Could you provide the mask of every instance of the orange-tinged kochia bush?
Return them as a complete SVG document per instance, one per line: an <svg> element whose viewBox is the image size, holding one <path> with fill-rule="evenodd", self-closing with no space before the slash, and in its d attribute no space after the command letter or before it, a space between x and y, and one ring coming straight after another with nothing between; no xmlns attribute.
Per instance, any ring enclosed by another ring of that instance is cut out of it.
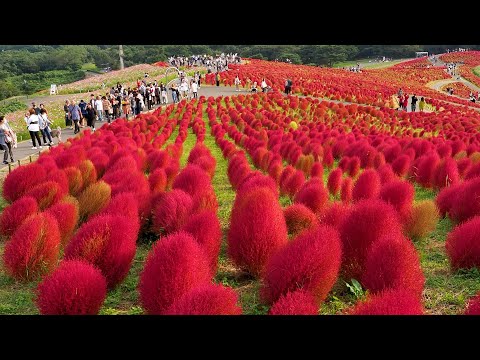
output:
<svg viewBox="0 0 480 360"><path fill-rule="evenodd" d="M46 315L97 315L106 297L107 287L106 281L100 270L87 262L79 260L66 260L61 262L59 266L53 273L49 275L38 285L37 290L36 304L41 314Z"/></svg>
<svg viewBox="0 0 480 360"><path fill-rule="evenodd" d="M419 256L414 246L410 240L402 236L394 235L382 237L373 243L369 249L365 265L365 271L362 275L361 282L367 289L374 293L380 292L386 289L403 287L413 291L420 299L425 283L425 278L421 269Z"/></svg>
<svg viewBox="0 0 480 360"><path fill-rule="evenodd" d="M323 302L337 279L341 263L341 242L338 232L330 226L318 226L318 227L304 231L271 258L266 267L261 294L262 299L269 304L276 302L282 295L301 289L311 292L319 306Z"/></svg>
<svg viewBox="0 0 480 360"><path fill-rule="evenodd" d="M87 187L78 197L79 205L79 214L81 219L84 220L90 216L95 214L102 210L109 202L111 198L111 190L110 185L103 181L99 181Z"/></svg>
<svg viewBox="0 0 480 360"><path fill-rule="evenodd" d="M186 293L180 298L174 302L172 306L164 313L167 315L241 315L242 311L237 294L234 289L218 284L202 284Z"/></svg>
<svg viewBox="0 0 480 360"><path fill-rule="evenodd" d="M433 200L424 200L415 203L412 209L412 211L406 223L405 228L406 233L410 238L415 239L421 239L425 237L435 230L437 224L439 219L439 212Z"/></svg>
<svg viewBox="0 0 480 360"><path fill-rule="evenodd" d="M309 208L304 205L300 204L294 204L289 206L283 210L286 223L289 234L295 236L302 231L318 225L318 220L315 214Z"/></svg>
<svg viewBox="0 0 480 360"><path fill-rule="evenodd" d="M57 222L50 214L41 213L32 215L23 222L14 233L10 240L6 243L3 255L3 261L7 274L17 279L22 280L30 281L52 271L55 267L59 258L60 242L60 234Z"/></svg>
<svg viewBox="0 0 480 360"><path fill-rule="evenodd" d="M269 312L269 315L318 315L319 308L313 295L307 291L301 290L297 290L281 296L278 301L274 303Z"/></svg>
<svg viewBox="0 0 480 360"><path fill-rule="evenodd" d="M79 165L79 170L80 170L82 174L83 182L84 186L87 187L97 181L97 172L95 167L91 160L83 160Z"/></svg>
<svg viewBox="0 0 480 360"><path fill-rule="evenodd" d="M27 191L25 195L32 197L36 199L41 210L44 210L56 203L65 195L66 195L58 184L58 183L51 181L46 181L34 186L31 190Z"/></svg>
<svg viewBox="0 0 480 360"><path fill-rule="evenodd" d="M174 303L191 290L201 285L209 283L211 276L208 260L203 250L200 245L190 234L183 232L177 232L159 240L154 244L147 257L144 268L140 276L138 288L142 305L145 310L148 314L164 314Z"/></svg>
<svg viewBox="0 0 480 360"><path fill-rule="evenodd" d="M76 196L82 191L84 187L82 174L78 168L70 167L68 167L63 170L67 176L68 180L69 187L69 191L71 195Z"/></svg>
<svg viewBox="0 0 480 360"><path fill-rule="evenodd" d="M23 222L27 218L31 215L38 213L39 210L37 202L35 198L28 196L24 196L15 201L10 205L5 208L0 215L0 235L10 237L15 231Z"/></svg>
<svg viewBox="0 0 480 360"><path fill-rule="evenodd" d="M91 219L82 225L68 244L65 250L65 259L83 259L96 266L100 269L107 280L107 285L110 290L124 280L127 275L134 257L136 249L136 243L138 235L138 227L134 220L131 220L124 216L112 215L100 215Z"/></svg>
<svg viewBox="0 0 480 360"><path fill-rule="evenodd" d="M232 210L230 225L227 238L228 244L228 254L237 266L244 268L254 276L259 276L263 271L270 257L283 246L287 243L287 229L282 210L278 201L274 194L267 188L262 187L256 188L241 194L243 196L237 196Z"/></svg>

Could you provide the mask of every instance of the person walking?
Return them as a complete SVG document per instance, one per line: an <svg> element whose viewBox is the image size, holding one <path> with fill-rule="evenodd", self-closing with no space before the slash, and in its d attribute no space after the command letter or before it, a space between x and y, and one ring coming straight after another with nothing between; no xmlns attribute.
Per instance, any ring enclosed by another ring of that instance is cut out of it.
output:
<svg viewBox="0 0 480 360"><path fill-rule="evenodd" d="M161 86L161 103L163 104L167 104L168 101L167 92L166 86L163 83Z"/></svg>
<svg viewBox="0 0 480 360"><path fill-rule="evenodd" d="M39 119L39 123L40 131L41 131L44 142L44 144L48 144L46 139L47 137L49 141L48 143L49 146L53 145L51 134L50 126L52 123L48 118L47 112L46 109L41 109L41 113L38 115Z"/></svg>
<svg viewBox="0 0 480 360"><path fill-rule="evenodd" d="M5 150L3 164L8 164L8 155L10 155L10 160L12 163L14 162L12 148L14 144L14 137L15 139L13 132L8 124L7 119L6 121L5 116L0 116L0 143ZM4 143L6 148L6 150L3 146ZM3 140L2 142L2 138L3 136Z"/></svg>
<svg viewBox="0 0 480 360"><path fill-rule="evenodd" d="M39 133L40 130L39 125L39 119L37 114L36 116L35 110L34 108L30 108L28 113L24 114L26 115L25 120L27 124L27 128L29 131L32 141L33 145L32 149L36 150L37 148L36 139L38 142L39 148L42 148Z"/></svg>
<svg viewBox="0 0 480 360"><path fill-rule="evenodd" d="M111 113L113 113L113 111L111 103L107 98L106 96L102 96L102 104L104 112L104 116L108 122L109 123L110 123Z"/></svg>
<svg viewBox="0 0 480 360"><path fill-rule="evenodd" d="M96 97L95 104L95 109L97 112L99 121L103 121L103 103L101 98L99 95Z"/></svg>
<svg viewBox="0 0 480 360"><path fill-rule="evenodd" d="M196 82L192 80L190 87L191 89L193 98L197 99L198 97L198 86L197 82Z"/></svg>
<svg viewBox="0 0 480 360"><path fill-rule="evenodd" d="M218 71L217 71L215 76L216 84L217 88L220 84L220 76Z"/></svg>
<svg viewBox="0 0 480 360"><path fill-rule="evenodd" d="M95 127L96 115L97 117L96 111L90 102L87 105L85 117L87 121L87 126L92 128L92 132L95 132Z"/></svg>
<svg viewBox="0 0 480 360"><path fill-rule="evenodd" d="M86 116L86 111L87 103L82 99L78 105L81 111L80 126L82 129L85 125L84 122L85 114Z"/></svg>
<svg viewBox="0 0 480 360"><path fill-rule="evenodd" d="M285 84L285 94L288 95L290 94L292 85L292 81L290 79L286 79Z"/></svg>
<svg viewBox="0 0 480 360"><path fill-rule="evenodd" d="M419 108L420 112L423 112L425 107L426 103L424 99L424 97L421 97L420 101L419 102Z"/></svg>
<svg viewBox="0 0 480 360"><path fill-rule="evenodd" d="M75 100L72 100L71 104L69 106L69 111L70 117L74 124L74 134L76 134L81 131L80 130L79 124L81 117L81 111L80 107L76 104Z"/></svg>
<svg viewBox="0 0 480 360"><path fill-rule="evenodd" d="M65 126L69 128L69 129L73 129L73 125L71 117L70 118L69 111L70 101L67 99L65 102L64 106L65 118Z"/></svg>
<svg viewBox="0 0 480 360"><path fill-rule="evenodd" d="M403 99L403 105L402 105L404 110L407 111L409 96L410 95L406 94L405 95Z"/></svg>
<svg viewBox="0 0 480 360"><path fill-rule="evenodd" d="M129 95L124 95L122 101L122 108L123 112L125 115L127 120L129 119L130 109L131 108L130 103L128 96Z"/></svg>
<svg viewBox="0 0 480 360"><path fill-rule="evenodd" d="M240 91L239 87L241 83L240 79L239 78L238 74L237 74L234 81L235 87L237 92Z"/></svg>
<svg viewBox="0 0 480 360"><path fill-rule="evenodd" d="M418 100L415 94L412 96L411 103L411 111L414 112L416 111L416 104Z"/></svg>

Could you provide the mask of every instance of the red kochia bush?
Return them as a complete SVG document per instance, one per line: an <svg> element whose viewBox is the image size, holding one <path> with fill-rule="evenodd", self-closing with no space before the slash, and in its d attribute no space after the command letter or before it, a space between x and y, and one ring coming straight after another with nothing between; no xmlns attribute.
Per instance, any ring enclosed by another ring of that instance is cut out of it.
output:
<svg viewBox="0 0 480 360"><path fill-rule="evenodd" d="M188 194L193 197L195 195L200 193L204 193L211 189L211 180L209 176L203 169L196 165L189 164L177 175L173 183L173 189L177 189L185 191Z"/></svg>
<svg viewBox="0 0 480 360"><path fill-rule="evenodd" d="M341 198L342 202L346 203L350 203L352 201L353 195L353 185L354 187L353 179L349 177L348 177L343 180L341 188Z"/></svg>
<svg viewBox="0 0 480 360"><path fill-rule="evenodd" d="M269 312L269 315L318 315L318 311L319 309L315 299L311 293L303 290L297 290L293 292L289 292L285 295L282 295L277 302L274 303Z"/></svg>
<svg viewBox="0 0 480 360"><path fill-rule="evenodd" d="M38 184L40 184L46 178L46 173L42 166L35 163L18 167L6 176L3 186L3 197L10 203L16 200L22 196L28 191Z"/></svg>
<svg viewBox="0 0 480 360"><path fill-rule="evenodd" d="M472 298L468 301L466 309L464 314L467 315L480 315L480 293L476 293L478 294Z"/></svg>
<svg viewBox="0 0 480 360"><path fill-rule="evenodd" d="M480 215L480 177L463 182L461 187L456 188L456 194L452 195L452 201L449 215L451 219L457 222L463 222L477 215Z"/></svg>
<svg viewBox="0 0 480 360"><path fill-rule="evenodd" d="M275 195L277 197L279 196L278 187L275 181L268 175L264 175L258 171L250 172L250 173L242 179L238 186L237 190L237 194L241 192L246 192L254 188L259 187L266 187L270 189Z"/></svg>
<svg viewBox="0 0 480 360"><path fill-rule="evenodd" d="M148 314L163 314L169 309L171 305L191 290L198 286L208 283L211 279L211 275L207 258L204 251L198 243L190 234L183 232L179 232L165 237L155 243L149 253L145 262L144 268L140 276L138 288L142 305L145 310Z"/></svg>
<svg viewBox="0 0 480 360"><path fill-rule="evenodd" d="M267 188L262 187L256 188L241 194L243 196L237 196L233 207L228 235L228 254L237 266L245 268L252 274L256 276L260 275L263 271L269 258L279 249L287 243L287 229L282 210L275 195Z"/></svg>
<svg viewBox="0 0 480 360"><path fill-rule="evenodd" d="M329 226L318 226L318 227L304 231L271 258L266 267L261 294L262 299L269 304L276 302L281 296L298 289L302 289L311 292L319 306L322 303L335 282L340 268L341 260L341 244L338 232Z"/></svg>
<svg viewBox="0 0 480 360"><path fill-rule="evenodd" d="M65 251L65 259L83 259L98 267L107 280L107 284L109 289L113 288L121 282L127 275L134 257L136 249L136 242L138 235L138 228L133 220L123 216L113 215L98 215L82 225L68 244Z"/></svg>
<svg viewBox="0 0 480 360"><path fill-rule="evenodd" d="M357 303L354 308L349 310L348 313L352 315L423 315L423 306L420 299L416 293L404 288L392 288L394 289L389 289L377 294L369 296L366 301Z"/></svg>
<svg viewBox="0 0 480 360"><path fill-rule="evenodd" d="M74 198L70 199L69 200L67 196L67 200L64 200L50 207L47 211L47 213L51 214L57 221L59 225L59 229L61 237L61 243L63 247L72 236L75 229L78 223L79 219L79 208L78 201Z"/></svg>
<svg viewBox="0 0 480 360"><path fill-rule="evenodd" d="M180 298L174 302L172 306L164 313L167 315L242 315L242 310L239 303L237 293L231 288L218 284L204 284L196 287L186 293Z"/></svg>
<svg viewBox="0 0 480 360"><path fill-rule="evenodd" d="M343 173L341 168L337 168L331 172L328 178L327 185L329 191L333 196L337 195L341 188L342 184L342 177Z"/></svg>
<svg viewBox="0 0 480 360"><path fill-rule="evenodd" d="M340 227L340 231L343 247L343 262L342 266L345 273L346 278L352 277L358 279L363 272L365 263L369 248L373 242L387 235L401 233L401 226L398 220L398 216L394 208L390 205L380 200L363 200L354 206Z"/></svg>
<svg viewBox="0 0 480 360"><path fill-rule="evenodd" d="M451 158L445 158L440 161L434 172L433 180L433 184L435 188L440 189L455 183L459 182L460 178L456 161Z"/></svg>
<svg viewBox="0 0 480 360"><path fill-rule="evenodd" d="M387 235L374 242L369 249L365 265L365 271L362 275L361 282L367 289L374 293L380 292L386 289L403 287L409 289L420 298L425 284L425 278L421 269L419 256L413 244L409 239L396 235Z"/></svg>
<svg viewBox="0 0 480 360"><path fill-rule="evenodd" d="M0 215L0 234L4 236L10 237L15 231L23 222L27 218L31 215L36 214L39 210L37 202L35 198L28 196L24 196L15 201L11 205L6 207Z"/></svg>
<svg viewBox="0 0 480 360"><path fill-rule="evenodd" d="M414 188L412 184L406 181L395 180L385 184L381 188L380 195L380 199L392 205L398 212L402 221L405 222L408 218L412 210L412 206L414 198Z"/></svg>
<svg viewBox="0 0 480 360"><path fill-rule="evenodd" d="M295 170L293 174L285 181L282 191L292 199L295 195L300 189L304 183L305 181L305 176L302 170Z"/></svg>
<svg viewBox="0 0 480 360"><path fill-rule="evenodd" d="M97 172L95 167L91 160L83 160L79 165L79 170L80 170L82 174L83 182L84 186L87 187L97 181Z"/></svg>
<svg viewBox="0 0 480 360"><path fill-rule="evenodd" d="M304 205L300 204L294 204L289 206L283 210L286 223L288 231L288 233L295 236L299 233L304 230L318 225L318 220L315 214L309 208Z"/></svg>
<svg viewBox="0 0 480 360"><path fill-rule="evenodd" d="M57 183L52 181L45 181L35 186L29 191L27 191L25 195L35 198L37 201L40 209L43 210L58 202L64 195L66 195Z"/></svg>
<svg viewBox="0 0 480 360"><path fill-rule="evenodd" d="M410 168L411 162L411 158L407 155L401 155L395 159L391 165L393 170L395 174L401 177L402 177L406 176Z"/></svg>
<svg viewBox="0 0 480 360"><path fill-rule="evenodd" d="M150 174L148 179L150 186L150 188L153 194L166 191L165 190L167 185L167 176L164 169L162 168L157 168Z"/></svg>
<svg viewBox="0 0 480 360"><path fill-rule="evenodd" d="M311 178L316 177L321 179L322 181L323 179L323 172L324 172L322 163L320 162L314 162L311 169L310 176Z"/></svg>
<svg viewBox="0 0 480 360"><path fill-rule="evenodd" d="M328 201L328 191L324 188L323 183L320 179L315 178L303 184L305 185L296 193L294 200L295 203L303 204L312 210L315 214L319 214L325 207Z"/></svg>
<svg viewBox="0 0 480 360"><path fill-rule="evenodd" d="M51 215L43 213L32 215L23 222L14 233L10 240L6 243L3 258L5 269L8 274L17 279L30 281L43 274L51 272L55 267L58 261L60 245L60 234L57 222Z"/></svg>
<svg viewBox="0 0 480 360"><path fill-rule="evenodd" d="M198 166L204 170L210 177L212 180L215 174L216 164L216 159L210 155L207 156L203 156L198 158L191 162L193 164Z"/></svg>
<svg viewBox="0 0 480 360"><path fill-rule="evenodd" d="M188 220L182 228L186 232L191 234L198 242L201 245L205 252L209 261L212 277L216 274L218 262L218 257L220 250L222 235L220 223L218 218L215 212L209 210L205 210L188 219Z"/></svg>
<svg viewBox="0 0 480 360"><path fill-rule="evenodd" d="M339 229L340 226L349 213L350 211L350 206L343 203L333 202L324 212L320 217L320 223L331 226L337 229Z"/></svg>
<svg viewBox="0 0 480 360"><path fill-rule="evenodd" d="M456 227L449 233L445 244L447 255L450 261L451 269L456 270L462 268L468 269L475 267L480 268L480 216L476 216L468 221Z"/></svg>
<svg viewBox="0 0 480 360"><path fill-rule="evenodd" d="M38 285L36 303L41 314L46 315L97 315L106 297L107 286L106 281L100 270L87 262L79 260L67 260L61 262L58 268Z"/></svg>
<svg viewBox="0 0 480 360"><path fill-rule="evenodd" d="M463 189L465 183L457 183L443 188L438 194L435 200L437 206L441 217L445 217L446 213L451 211L453 205L459 192Z"/></svg>
<svg viewBox="0 0 480 360"><path fill-rule="evenodd" d="M372 169L367 169L360 175L355 184L353 189L352 196L354 201L359 201L365 199L374 199L378 197L380 193L381 185L380 179L376 170Z"/></svg>
<svg viewBox="0 0 480 360"><path fill-rule="evenodd" d="M192 211L193 201L190 195L183 191L178 189L176 189L166 193L161 193L155 201L153 201L152 218L152 229L158 233L163 229L167 234L175 231L181 228L188 219L188 217Z"/></svg>

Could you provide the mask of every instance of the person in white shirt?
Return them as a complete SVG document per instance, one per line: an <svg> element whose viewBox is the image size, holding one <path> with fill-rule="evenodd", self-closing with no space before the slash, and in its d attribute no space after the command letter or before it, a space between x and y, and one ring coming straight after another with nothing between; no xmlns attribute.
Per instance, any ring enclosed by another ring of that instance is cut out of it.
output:
<svg viewBox="0 0 480 360"><path fill-rule="evenodd" d="M261 84L261 86L262 92L266 92L267 90L267 84L265 80L265 78L263 78Z"/></svg>
<svg viewBox="0 0 480 360"><path fill-rule="evenodd" d="M161 87L161 103L163 104L167 104L168 100L167 94L167 90L166 86L162 84Z"/></svg>
<svg viewBox="0 0 480 360"><path fill-rule="evenodd" d="M32 150L33 149L37 149L36 141L34 140L38 140L39 148L42 148L39 133L40 129L39 124L39 119L37 115L36 114L35 109L31 108L27 114L26 112L26 115L25 120L27 124L27 128L29 131L33 144Z"/></svg>
<svg viewBox="0 0 480 360"><path fill-rule="evenodd" d="M41 111L39 115L37 115L39 119L39 122L40 130L42 134L44 142L44 144L48 144L49 146L53 145L53 141L51 135L51 131L50 127L53 123L48 118L47 113L45 109L41 109ZM50 141L47 143L46 137Z"/></svg>
<svg viewBox="0 0 480 360"><path fill-rule="evenodd" d="M193 81L191 83L191 89L193 96L193 98L198 98L198 86L197 82Z"/></svg>
<svg viewBox="0 0 480 360"><path fill-rule="evenodd" d="M187 82L185 78L181 81L180 90L182 95L182 99L183 99L187 98L188 94L189 87Z"/></svg>
<svg viewBox="0 0 480 360"><path fill-rule="evenodd" d="M241 82L238 75L235 78L234 82L236 89L237 92L240 91L239 87L241 83Z"/></svg>
<svg viewBox="0 0 480 360"><path fill-rule="evenodd" d="M99 120L99 121L103 121L103 103L100 96L97 96L95 102L95 108L96 108Z"/></svg>

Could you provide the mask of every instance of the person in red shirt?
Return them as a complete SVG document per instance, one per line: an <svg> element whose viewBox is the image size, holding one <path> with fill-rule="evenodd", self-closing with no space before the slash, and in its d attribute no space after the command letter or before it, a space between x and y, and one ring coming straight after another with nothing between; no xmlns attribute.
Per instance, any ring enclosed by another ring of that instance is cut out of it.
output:
<svg viewBox="0 0 480 360"><path fill-rule="evenodd" d="M403 103L403 107L406 112L407 110L409 97L407 93L404 97Z"/></svg>

